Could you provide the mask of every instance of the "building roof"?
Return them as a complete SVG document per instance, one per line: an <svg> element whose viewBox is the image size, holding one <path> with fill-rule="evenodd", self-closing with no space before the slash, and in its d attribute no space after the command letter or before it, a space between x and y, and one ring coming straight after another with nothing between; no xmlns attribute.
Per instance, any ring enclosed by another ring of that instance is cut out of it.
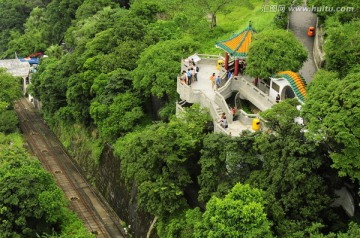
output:
<svg viewBox="0 0 360 238"><path fill-rule="evenodd" d="M234 34L233 36L226 40L220 41L216 43L216 47L220 48L227 52L230 56L240 58L246 58L250 47L250 44L253 38L253 34L257 32L252 28L251 23L252 22L250 22L248 27L241 32L237 34Z"/></svg>
<svg viewBox="0 0 360 238"><path fill-rule="evenodd" d="M3 59L5 60L0 60L0 68L4 68L7 69L8 72L15 77L22 77L24 78L28 76L30 71L30 66L28 62L22 62L18 59Z"/></svg>
<svg viewBox="0 0 360 238"><path fill-rule="evenodd" d="M289 83L297 98L303 103L306 95L306 82L299 73L296 73L292 71L283 71L278 73L277 73L275 77L278 78L282 78L286 79Z"/></svg>

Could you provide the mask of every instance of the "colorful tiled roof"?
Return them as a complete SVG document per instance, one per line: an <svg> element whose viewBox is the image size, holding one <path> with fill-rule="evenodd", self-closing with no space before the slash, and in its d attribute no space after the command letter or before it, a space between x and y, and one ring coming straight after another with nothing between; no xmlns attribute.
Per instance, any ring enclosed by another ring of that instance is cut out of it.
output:
<svg viewBox="0 0 360 238"><path fill-rule="evenodd" d="M297 98L303 103L306 96L306 82L302 77L301 75L292 71L283 71L276 74L276 78L282 78L286 79L289 83Z"/></svg>
<svg viewBox="0 0 360 238"><path fill-rule="evenodd" d="M252 22L250 22L248 27L241 32L237 34L235 34L230 38L226 40L220 41L216 43L216 47L218 47L222 49L228 53L231 57L245 58L247 57L247 53L249 50L250 44L253 38L253 34L257 32L252 28L251 23Z"/></svg>

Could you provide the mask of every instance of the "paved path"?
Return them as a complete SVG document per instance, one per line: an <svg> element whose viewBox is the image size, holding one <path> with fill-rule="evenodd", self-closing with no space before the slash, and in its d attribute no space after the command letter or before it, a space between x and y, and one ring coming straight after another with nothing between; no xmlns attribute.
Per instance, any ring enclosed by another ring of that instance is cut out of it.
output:
<svg viewBox="0 0 360 238"><path fill-rule="evenodd" d="M316 26L316 14L309 11L294 11L290 13L290 20L289 29L294 32L295 35L306 48L308 51L308 58L299 72L304 78L308 84L312 81L313 74L317 71L313 56L313 51L314 37L307 36L307 30L309 26Z"/></svg>

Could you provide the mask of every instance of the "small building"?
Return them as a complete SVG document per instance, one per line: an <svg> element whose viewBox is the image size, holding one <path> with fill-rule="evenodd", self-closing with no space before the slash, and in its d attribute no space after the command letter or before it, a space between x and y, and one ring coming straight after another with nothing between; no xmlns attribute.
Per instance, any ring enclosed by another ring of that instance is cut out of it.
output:
<svg viewBox="0 0 360 238"><path fill-rule="evenodd" d="M302 78L300 74L290 71L282 71L270 78L271 80L270 85L269 96L275 100L278 94L280 95L280 100L283 100L289 98L295 98L295 97L302 103L304 102L306 95L306 81Z"/></svg>
<svg viewBox="0 0 360 238"><path fill-rule="evenodd" d="M0 68L5 68L12 76L17 77L21 77L22 79L22 88L25 95L27 85L29 84L30 68L30 64L27 62L22 62L18 59L3 59L5 60L0 60Z"/></svg>

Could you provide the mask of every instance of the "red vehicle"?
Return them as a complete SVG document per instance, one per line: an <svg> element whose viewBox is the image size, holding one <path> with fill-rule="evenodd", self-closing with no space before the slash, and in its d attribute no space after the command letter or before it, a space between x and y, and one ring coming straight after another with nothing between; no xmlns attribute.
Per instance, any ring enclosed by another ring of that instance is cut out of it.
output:
<svg viewBox="0 0 360 238"><path fill-rule="evenodd" d="M307 33L307 35L311 37L315 35L315 27L309 27Z"/></svg>

